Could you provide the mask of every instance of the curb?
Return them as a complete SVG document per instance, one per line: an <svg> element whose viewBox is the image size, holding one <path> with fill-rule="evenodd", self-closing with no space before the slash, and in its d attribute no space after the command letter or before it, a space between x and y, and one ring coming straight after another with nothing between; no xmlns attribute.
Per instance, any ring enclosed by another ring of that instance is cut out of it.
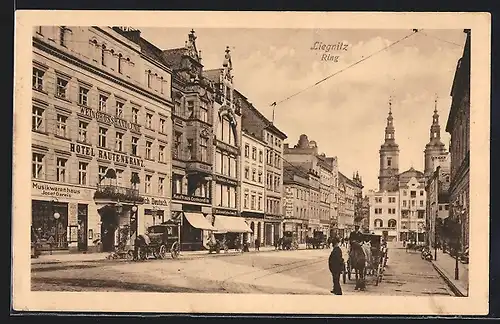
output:
<svg viewBox="0 0 500 324"><path fill-rule="evenodd" d="M436 264L432 261L431 260L432 265L434 268L438 273L445 281L456 297L467 297L467 295L463 293L462 292L457 286L444 272L441 268L441 267Z"/></svg>
<svg viewBox="0 0 500 324"><path fill-rule="evenodd" d="M285 250L275 250L273 249L271 250L252 251L246 252L237 252L221 253L217 254L215 253L209 254L208 252L201 254L184 254L183 256L182 251L178 260L186 260L199 259L209 257L220 257L235 256L245 254L253 254L274 252L281 251ZM32 262L31 265L53 265L57 264L78 263L88 263L108 261L127 261L124 259L120 259L110 260L106 258L101 259L85 260L50 260L44 261ZM309 250L305 248L300 248L297 250L293 250L291 251L305 250Z"/></svg>

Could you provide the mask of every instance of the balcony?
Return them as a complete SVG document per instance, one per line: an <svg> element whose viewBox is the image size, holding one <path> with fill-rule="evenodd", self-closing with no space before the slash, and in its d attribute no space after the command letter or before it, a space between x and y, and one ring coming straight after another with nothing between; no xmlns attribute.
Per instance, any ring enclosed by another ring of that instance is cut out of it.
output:
<svg viewBox="0 0 500 324"><path fill-rule="evenodd" d="M94 195L94 200L109 200L125 202L136 203L142 203L145 199L139 195L139 191L138 189L122 187L114 185L105 185L99 184L96 191Z"/></svg>

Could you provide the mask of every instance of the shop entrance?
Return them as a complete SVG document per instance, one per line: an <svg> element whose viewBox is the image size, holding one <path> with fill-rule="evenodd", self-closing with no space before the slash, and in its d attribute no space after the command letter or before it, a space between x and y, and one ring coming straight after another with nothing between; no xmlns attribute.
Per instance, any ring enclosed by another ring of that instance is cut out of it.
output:
<svg viewBox="0 0 500 324"><path fill-rule="evenodd" d="M118 222L116 210L112 207L106 206L98 210L101 217L101 238L102 248L103 252L110 252L114 251L115 247L115 233L118 226Z"/></svg>
<svg viewBox="0 0 500 324"><path fill-rule="evenodd" d="M88 239L87 235L88 223L88 206L79 204L78 207L78 250L81 251L87 251L88 247Z"/></svg>

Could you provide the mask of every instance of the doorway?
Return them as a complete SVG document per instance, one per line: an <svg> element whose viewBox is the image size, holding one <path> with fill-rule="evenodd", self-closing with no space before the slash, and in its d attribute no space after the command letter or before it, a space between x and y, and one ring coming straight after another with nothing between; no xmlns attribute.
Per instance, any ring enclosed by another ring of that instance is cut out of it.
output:
<svg viewBox="0 0 500 324"><path fill-rule="evenodd" d="M113 207L105 206L98 211L101 217L101 238L102 248L103 252L113 252L115 249L115 233L118 226L116 211Z"/></svg>
<svg viewBox="0 0 500 324"><path fill-rule="evenodd" d="M88 228L88 205L84 205L80 204L78 206L78 251L87 251L88 247L88 238L87 234Z"/></svg>

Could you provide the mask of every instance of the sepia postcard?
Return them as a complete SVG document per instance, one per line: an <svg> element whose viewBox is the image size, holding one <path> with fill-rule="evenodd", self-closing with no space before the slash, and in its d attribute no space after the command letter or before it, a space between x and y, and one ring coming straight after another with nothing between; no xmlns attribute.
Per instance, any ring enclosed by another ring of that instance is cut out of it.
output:
<svg viewBox="0 0 500 324"><path fill-rule="evenodd" d="M410 315L480 315L489 313L489 239L490 19L489 13L261 12L18 11L16 15L12 243L12 305L13 311L199 313L233 314Z"/></svg>

